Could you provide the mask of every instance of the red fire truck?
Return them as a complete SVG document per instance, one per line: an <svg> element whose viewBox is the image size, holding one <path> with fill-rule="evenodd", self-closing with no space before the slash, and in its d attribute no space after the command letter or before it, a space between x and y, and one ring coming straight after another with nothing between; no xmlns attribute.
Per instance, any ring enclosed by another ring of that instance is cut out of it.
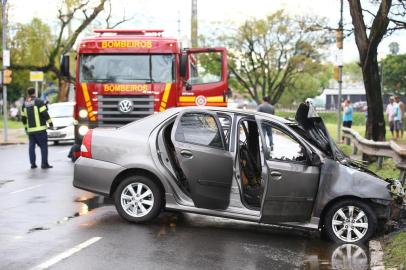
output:
<svg viewBox="0 0 406 270"><path fill-rule="evenodd" d="M102 127L117 127L171 107L184 106L227 106L228 86L227 56L225 48L201 48L181 49L178 39L162 37L163 30L110 30L95 30L96 35L82 39L77 50L75 90L75 105L74 116L77 121L75 132L75 142L78 146L89 128ZM61 66L61 72L66 76L69 72L69 62L64 56Z"/></svg>

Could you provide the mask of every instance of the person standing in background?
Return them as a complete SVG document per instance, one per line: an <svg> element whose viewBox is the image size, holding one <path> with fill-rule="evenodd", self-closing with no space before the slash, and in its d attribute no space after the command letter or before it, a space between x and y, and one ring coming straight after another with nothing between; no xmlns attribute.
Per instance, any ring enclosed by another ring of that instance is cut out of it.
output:
<svg viewBox="0 0 406 270"><path fill-rule="evenodd" d="M348 99L347 98L344 102L343 107L343 126L346 127L351 128L352 124L353 116L353 109L351 103L352 102Z"/></svg>
<svg viewBox="0 0 406 270"><path fill-rule="evenodd" d="M386 113L389 125L390 131L392 135L393 138L394 136L394 98L392 95L389 99L389 102L386 108L385 114Z"/></svg>
<svg viewBox="0 0 406 270"><path fill-rule="evenodd" d="M404 134L403 127L403 115L405 107L404 103L401 101L399 96L396 96L395 98L394 113L394 127L396 136L396 140L397 139L403 138L403 132Z"/></svg>
<svg viewBox="0 0 406 270"><path fill-rule="evenodd" d="M258 106L257 111L274 115L275 113L275 111L274 106L269 103L269 98L268 96L264 96L263 99L263 103ZM264 134L268 137L269 143L269 147L272 152L273 150L273 144L272 127L268 125L263 125L263 130Z"/></svg>

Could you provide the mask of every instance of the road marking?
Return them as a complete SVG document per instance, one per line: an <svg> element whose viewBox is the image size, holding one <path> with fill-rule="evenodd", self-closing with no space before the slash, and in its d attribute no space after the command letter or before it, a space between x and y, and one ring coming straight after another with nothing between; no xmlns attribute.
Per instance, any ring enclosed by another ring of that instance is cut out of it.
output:
<svg viewBox="0 0 406 270"><path fill-rule="evenodd" d="M22 189L16 191L10 192L10 194L14 194L22 192L29 190L31 190L39 187L42 185L37 185L33 186Z"/></svg>
<svg viewBox="0 0 406 270"><path fill-rule="evenodd" d="M90 239L66 251L55 256L49 260L42 263L38 265L31 269L32 270L41 270L46 269L59 262L71 256L85 248L95 243L101 239L103 238L101 237L94 237Z"/></svg>

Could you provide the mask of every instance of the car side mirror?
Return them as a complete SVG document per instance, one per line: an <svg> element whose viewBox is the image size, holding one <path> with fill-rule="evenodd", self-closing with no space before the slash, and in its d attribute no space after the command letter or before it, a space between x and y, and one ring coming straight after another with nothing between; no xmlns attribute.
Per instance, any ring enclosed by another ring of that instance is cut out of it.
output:
<svg viewBox="0 0 406 270"><path fill-rule="evenodd" d="M310 152L308 156L309 156L310 160L308 161L312 164L309 165L317 166L321 165L321 161L320 156L313 152Z"/></svg>
<svg viewBox="0 0 406 270"><path fill-rule="evenodd" d="M191 85L190 81L185 81L185 86L186 90L190 91L191 89L192 91L192 83Z"/></svg>
<svg viewBox="0 0 406 270"><path fill-rule="evenodd" d="M70 59L68 54L66 54L62 56L60 66L60 72L63 77L65 77L69 78L70 76Z"/></svg>
<svg viewBox="0 0 406 270"><path fill-rule="evenodd" d="M186 73L187 61L188 57L187 54L182 54L180 58L179 69L179 75L182 77L186 77Z"/></svg>

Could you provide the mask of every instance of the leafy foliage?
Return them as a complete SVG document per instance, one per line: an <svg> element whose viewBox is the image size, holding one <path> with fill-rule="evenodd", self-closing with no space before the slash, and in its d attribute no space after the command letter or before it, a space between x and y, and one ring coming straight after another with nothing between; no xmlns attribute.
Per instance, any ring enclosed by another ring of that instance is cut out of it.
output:
<svg viewBox="0 0 406 270"><path fill-rule="evenodd" d="M406 78L405 74L406 66L406 54L401 54L399 55L389 55L383 60L383 64L384 84L385 92L391 93L395 93L401 95L406 95Z"/></svg>
<svg viewBox="0 0 406 270"><path fill-rule="evenodd" d="M349 80L351 82L357 82L362 81L363 77L362 76L362 70L358 62L351 62L349 63L345 63L345 65L343 67L343 72L344 78L345 80Z"/></svg>
<svg viewBox="0 0 406 270"><path fill-rule="evenodd" d="M303 90L306 88L313 92L318 88L314 81L308 82L308 78L322 70L320 49L331 40L331 36L327 34L318 26L324 24L324 19L301 17L290 17L282 11L278 11L262 19L250 19L238 27L234 33L219 37L227 46L229 53L229 66L231 73L231 85L236 87L239 91L248 93L257 103L265 95L270 96L271 103L277 103L288 88L291 93L299 89Z"/></svg>

